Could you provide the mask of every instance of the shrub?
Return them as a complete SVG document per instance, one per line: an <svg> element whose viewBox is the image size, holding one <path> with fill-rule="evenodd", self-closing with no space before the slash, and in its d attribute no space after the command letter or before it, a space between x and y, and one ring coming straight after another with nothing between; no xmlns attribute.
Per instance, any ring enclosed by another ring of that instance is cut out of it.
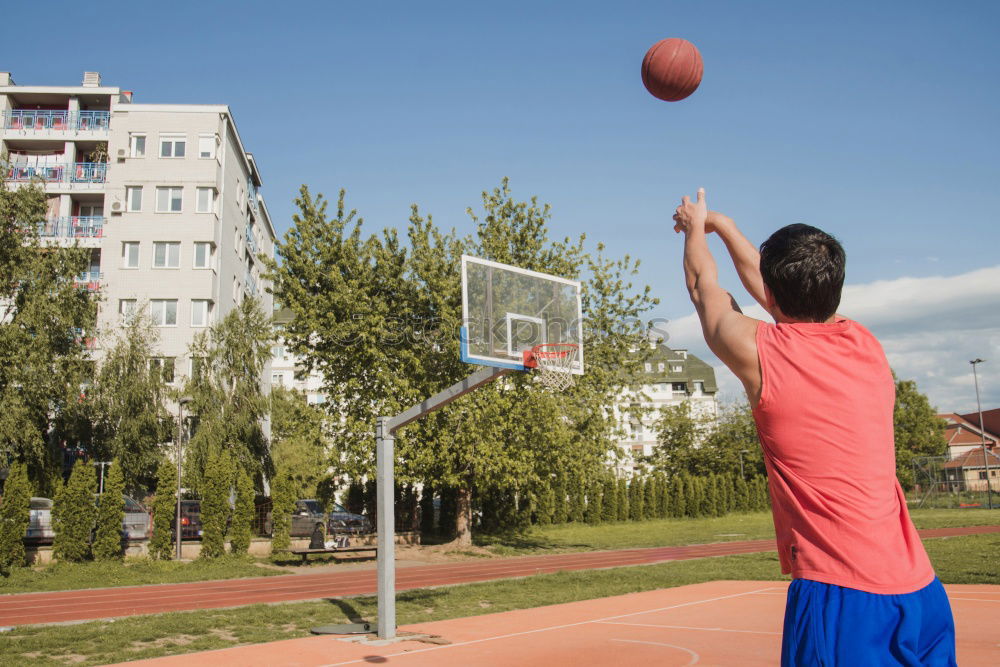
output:
<svg viewBox="0 0 1000 667"><path fill-rule="evenodd" d="M542 526L549 525L553 522L553 516L555 508L555 496L551 484L547 481L542 481L537 493L538 499L535 511L535 520L537 524Z"/></svg>
<svg viewBox="0 0 1000 667"><path fill-rule="evenodd" d="M616 521L618 517L618 501L616 484L614 478L609 475L604 477L602 484L602 521L606 523Z"/></svg>
<svg viewBox="0 0 1000 667"><path fill-rule="evenodd" d="M231 511L229 500L234 474L232 459L227 451L222 450L210 455L203 476L201 509L202 533L202 543L200 557L207 559L216 558L225 554L225 538Z"/></svg>
<svg viewBox="0 0 1000 667"><path fill-rule="evenodd" d="M629 519L633 521L639 521L643 519L644 507L643 509L644 491L644 486L642 478L637 475L634 475L629 485L628 491L629 509Z"/></svg>
<svg viewBox="0 0 1000 667"><path fill-rule="evenodd" d="M616 491L618 507L618 521L626 521L629 517L629 505L628 482L623 476L616 481Z"/></svg>
<svg viewBox="0 0 1000 667"><path fill-rule="evenodd" d="M55 534L53 545L54 556L59 560L70 562L81 562L90 557L91 549L90 541L96 517L95 495L97 483L93 466L79 458L75 464L68 482L57 491L52 512L53 527Z"/></svg>
<svg viewBox="0 0 1000 667"><path fill-rule="evenodd" d="M283 471L278 471L271 481L270 488L272 503L271 515L272 521L272 553L277 553L289 550L290 546L290 533L292 516L295 506L295 486L293 480Z"/></svg>
<svg viewBox="0 0 1000 667"><path fill-rule="evenodd" d="M26 555L23 540L30 518L30 501L31 493L26 464L14 463L9 467L8 476L5 482L2 503L0 507L0 575L7 576L12 568L25 566Z"/></svg>
<svg viewBox="0 0 1000 667"><path fill-rule="evenodd" d="M586 514L586 520L588 524L598 524L602 522L603 518L603 496L602 498L603 487L599 480L595 479L588 486Z"/></svg>
<svg viewBox="0 0 1000 667"><path fill-rule="evenodd" d="M252 536L252 526L255 509L255 490L253 482L250 476L241 465L236 474L236 498L230 533L230 549L232 554L244 554L248 552Z"/></svg>
<svg viewBox="0 0 1000 667"><path fill-rule="evenodd" d="M174 554L172 532L175 528L176 518L176 499L177 481L175 464L167 460L161 460L157 472L157 483L155 496L153 504L153 533L149 546L150 556L155 559L168 559Z"/></svg>
<svg viewBox="0 0 1000 667"><path fill-rule="evenodd" d="M553 482L552 486L554 498L553 524L559 524L566 523L568 519L568 510L566 496L566 488L562 477L557 477Z"/></svg>
<svg viewBox="0 0 1000 667"><path fill-rule="evenodd" d="M670 487L671 491L670 512L670 517L679 518L685 516L687 508L687 502L685 494L685 485L683 477L675 474L671 476Z"/></svg>
<svg viewBox="0 0 1000 667"><path fill-rule="evenodd" d="M572 479L570 485L570 520L576 523L584 522L586 495L585 483L582 476Z"/></svg>
<svg viewBox="0 0 1000 667"><path fill-rule="evenodd" d="M122 560L124 556L123 539L123 527L125 514L124 499L124 479L123 470L120 462L117 458L112 463L105 479L104 490L99 499L97 511L97 523L93 549L94 559L99 560Z"/></svg>
<svg viewBox="0 0 1000 667"><path fill-rule="evenodd" d="M658 478L655 476L647 478L644 482L643 491L644 491L643 504L644 509L643 514L644 519L652 519L657 517L657 492Z"/></svg>

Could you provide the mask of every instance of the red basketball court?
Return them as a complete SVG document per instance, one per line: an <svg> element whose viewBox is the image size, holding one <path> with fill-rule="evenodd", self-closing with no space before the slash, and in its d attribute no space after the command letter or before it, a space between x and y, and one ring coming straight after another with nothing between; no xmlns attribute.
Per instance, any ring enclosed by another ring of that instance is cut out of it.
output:
<svg viewBox="0 0 1000 667"><path fill-rule="evenodd" d="M548 667L595 665L712 665L767 666L778 664L786 582L720 581L670 589L401 627L400 634L417 633L428 637L385 644L359 642L357 637L319 636L131 663L165 667L170 665L226 667L276 666L335 666L391 663L405 667L439 665L483 666L538 665ZM1000 608L1000 586L972 585L947 585L958 630L958 661L963 667L1000 665L1000 628L994 620Z"/></svg>

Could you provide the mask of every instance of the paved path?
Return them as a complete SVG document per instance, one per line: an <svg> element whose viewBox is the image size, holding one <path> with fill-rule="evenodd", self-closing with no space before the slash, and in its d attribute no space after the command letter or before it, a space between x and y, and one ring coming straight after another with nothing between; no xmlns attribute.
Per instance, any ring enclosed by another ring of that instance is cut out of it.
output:
<svg viewBox="0 0 1000 667"><path fill-rule="evenodd" d="M0 596L0 626L66 622L166 612L350 596L376 593L376 574L374 569L187 583ZM609 568L717 556L774 551L774 541L770 539L698 545L588 552L468 561L397 568L396 589L401 590L528 576L559 571ZM920 535L926 538L1000 532L1000 525L922 530Z"/></svg>

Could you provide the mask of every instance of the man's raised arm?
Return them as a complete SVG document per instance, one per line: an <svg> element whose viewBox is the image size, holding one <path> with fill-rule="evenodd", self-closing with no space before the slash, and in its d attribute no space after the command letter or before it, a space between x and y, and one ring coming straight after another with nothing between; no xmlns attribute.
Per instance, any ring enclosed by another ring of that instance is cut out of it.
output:
<svg viewBox="0 0 1000 667"><path fill-rule="evenodd" d="M766 307L763 281L760 272L760 255L757 249L739 230L732 218L714 211L708 211L706 231L715 231L724 242L732 259L737 272L743 285L747 291L762 307Z"/></svg>

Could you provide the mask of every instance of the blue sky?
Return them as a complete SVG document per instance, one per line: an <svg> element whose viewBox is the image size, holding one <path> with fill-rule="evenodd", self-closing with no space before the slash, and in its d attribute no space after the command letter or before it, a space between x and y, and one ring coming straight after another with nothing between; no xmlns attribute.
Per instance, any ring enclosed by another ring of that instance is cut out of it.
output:
<svg viewBox="0 0 1000 667"><path fill-rule="evenodd" d="M846 315L866 314L897 372L916 381L942 411L975 409L969 358L984 357L979 376L986 408L1000 406L1000 178L998 109L1000 105L1000 4L984 1L910 2L445 2L131 3L49 3L43 15L29 3L7 3L0 28L1 64L22 85L76 85L84 70L99 70L106 84L134 90L136 102L230 104L247 148L255 153L265 181L263 190L280 235L287 228L300 183L333 197L341 186L372 229L404 225L412 202L444 226L471 229L465 210L507 175L516 196L551 202L553 236L584 232L616 255L630 254L643 260L641 278L663 300L655 315L673 320L670 342L711 359L696 331L681 276L681 240L671 232L670 214L679 196L706 186L711 207L730 213L756 243L787 222L810 222L839 236L849 255ZM703 84L691 98L671 105L652 98L640 84L640 62L648 46L667 36L685 37L698 45L706 62ZM750 301L724 264L721 277L743 303ZM721 369L720 380L729 394L739 389Z"/></svg>

